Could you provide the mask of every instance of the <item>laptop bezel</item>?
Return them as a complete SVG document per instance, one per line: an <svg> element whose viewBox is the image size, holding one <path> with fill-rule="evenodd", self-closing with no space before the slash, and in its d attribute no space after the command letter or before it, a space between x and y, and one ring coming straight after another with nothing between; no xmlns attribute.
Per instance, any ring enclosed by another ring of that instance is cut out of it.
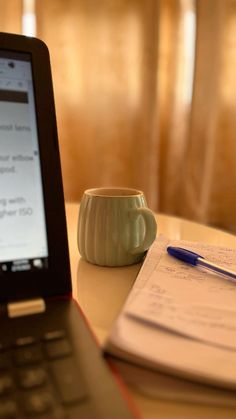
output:
<svg viewBox="0 0 236 419"><path fill-rule="evenodd" d="M29 271L9 273L0 276L0 301L5 302L9 300L14 300L41 297L46 297L67 294L71 292L71 287L69 257L66 224L64 200L57 130L50 61L49 53L47 47L41 40L24 36L4 33L0 33L0 51L8 51L14 53L30 54L31 58L38 134L43 187L49 256L49 260L48 269L44 269L37 271Z"/></svg>

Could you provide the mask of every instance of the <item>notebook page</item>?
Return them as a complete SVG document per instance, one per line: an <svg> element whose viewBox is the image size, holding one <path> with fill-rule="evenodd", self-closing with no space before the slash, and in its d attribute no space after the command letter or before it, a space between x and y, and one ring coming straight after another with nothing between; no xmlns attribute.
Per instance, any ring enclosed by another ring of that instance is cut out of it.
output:
<svg viewBox="0 0 236 419"><path fill-rule="evenodd" d="M148 265L140 273L136 281L135 287L124 308L126 315L144 321L153 326L160 327L173 332L231 350L236 350L236 283L224 277L196 267L191 266L168 255L166 249L167 245L183 247L193 251L212 261L232 270L236 269L236 250L222 247L184 241L170 241L162 237L156 240L150 250L144 265Z"/></svg>

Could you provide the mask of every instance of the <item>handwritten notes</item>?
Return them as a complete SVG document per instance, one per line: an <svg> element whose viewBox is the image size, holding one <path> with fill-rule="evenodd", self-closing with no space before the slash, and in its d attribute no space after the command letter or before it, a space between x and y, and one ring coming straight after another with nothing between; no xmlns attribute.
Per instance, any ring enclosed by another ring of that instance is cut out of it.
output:
<svg viewBox="0 0 236 419"><path fill-rule="evenodd" d="M193 251L214 262L225 266L230 269L236 269L236 250L185 241L171 241L161 236L154 243L149 251L148 258L136 281L133 292L125 307L126 315L148 323L152 327L160 327L175 333L231 350L236 350L236 283L229 279L202 269L188 265L168 255L166 249L168 245L183 247Z"/></svg>

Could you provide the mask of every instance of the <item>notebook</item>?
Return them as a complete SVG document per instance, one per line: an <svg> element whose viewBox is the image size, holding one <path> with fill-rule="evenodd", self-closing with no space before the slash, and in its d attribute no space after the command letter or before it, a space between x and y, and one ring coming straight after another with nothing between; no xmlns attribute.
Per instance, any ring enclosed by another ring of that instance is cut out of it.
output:
<svg viewBox="0 0 236 419"><path fill-rule="evenodd" d="M114 376L103 359L80 309L71 296L71 285L66 226L56 123L51 75L48 50L42 41L18 35L0 33L0 303L0 418L25 418L32 417L52 419L68 418L91 418L123 419L133 417Z"/></svg>
<svg viewBox="0 0 236 419"><path fill-rule="evenodd" d="M236 249L183 240L172 240L160 234L150 248L140 271L125 303L111 330L104 349L108 356L113 358L125 380L147 395L167 399L236 407L236 312L235 307L236 293L235 282L225 277L186 263L170 256L167 251L167 246L178 246L200 254L207 259L234 271L236 260Z"/></svg>

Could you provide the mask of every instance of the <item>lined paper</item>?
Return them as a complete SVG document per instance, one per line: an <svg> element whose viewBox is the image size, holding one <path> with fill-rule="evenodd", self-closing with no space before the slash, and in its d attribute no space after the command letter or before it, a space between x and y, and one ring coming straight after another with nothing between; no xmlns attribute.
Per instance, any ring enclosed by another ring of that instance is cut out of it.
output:
<svg viewBox="0 0 236 419"><path fill-rule="evenodd" d="M236 250L227 248L185 241L168 240L164 237L159 237L154 243L149 251L147 258L139 274L133 289L125 306L125 315L147 323L151 328L160 327L172 332L197 340L226 349L236 351L236 282L201 268L191 266L168 255L166 249L169 245L182 247L198 253L204 257L229 269L236 270Z"/></svg>

